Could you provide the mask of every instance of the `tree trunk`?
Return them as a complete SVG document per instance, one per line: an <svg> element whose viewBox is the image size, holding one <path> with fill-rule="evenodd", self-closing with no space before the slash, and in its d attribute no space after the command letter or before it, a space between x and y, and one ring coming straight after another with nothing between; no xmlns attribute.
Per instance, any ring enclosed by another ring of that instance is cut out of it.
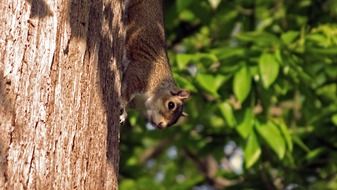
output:
<svg viewBox="0 0 337 190"><path fill-rule="evenodd" d="M120 97L120 83L119 64L122 59L124 33L122 21L122 0L6 0L0 2L0 180L0 189L117 189L119 153L119 114L118 101Z"/></svg>

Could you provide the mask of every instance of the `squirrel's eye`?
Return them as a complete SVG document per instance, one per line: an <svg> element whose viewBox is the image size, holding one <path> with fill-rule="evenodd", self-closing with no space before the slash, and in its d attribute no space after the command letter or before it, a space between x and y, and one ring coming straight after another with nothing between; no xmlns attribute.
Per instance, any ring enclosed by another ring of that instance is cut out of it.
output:
<svg viewBox="0 0 337 190"><path fill-rule="evenodd" d="M168 103L168 108L169 110L173 110L175 107L175 103L171 101Z"/></svg>

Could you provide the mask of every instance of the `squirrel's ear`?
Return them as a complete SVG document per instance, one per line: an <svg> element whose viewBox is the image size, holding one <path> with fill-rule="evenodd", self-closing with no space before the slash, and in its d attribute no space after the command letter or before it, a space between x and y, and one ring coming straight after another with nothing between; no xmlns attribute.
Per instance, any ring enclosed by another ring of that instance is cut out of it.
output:
<svg viewBox="0 0 337 190"><path fill-rule="evenodd" d="M176 89L178 90L171 91L171 94L175 96L178 96L181 100L185 100L189 98L190 97L190 93L187 91L183 89Z"/></svg>
<svg viewBox="0 0 337 190"><path fill-rule="evenodd" d="M190 97L190 93L187 91L183 89L179 91L181 92L178 93L178 95L180 98L180 99L184 100L189 98Z"/></svg>

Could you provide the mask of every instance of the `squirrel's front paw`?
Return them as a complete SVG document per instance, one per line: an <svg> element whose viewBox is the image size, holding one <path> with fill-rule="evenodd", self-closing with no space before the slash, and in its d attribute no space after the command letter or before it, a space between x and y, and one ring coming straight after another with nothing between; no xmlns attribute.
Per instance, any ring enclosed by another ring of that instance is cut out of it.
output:
<svg viewBox="0 0 337 190"><path fill-rule="evenodd" d="M127 111L126 113L125 109L121 109L120 112L120 116L119 121L120 119L120 123L122 126L125 122L127 117Z"/></svg>

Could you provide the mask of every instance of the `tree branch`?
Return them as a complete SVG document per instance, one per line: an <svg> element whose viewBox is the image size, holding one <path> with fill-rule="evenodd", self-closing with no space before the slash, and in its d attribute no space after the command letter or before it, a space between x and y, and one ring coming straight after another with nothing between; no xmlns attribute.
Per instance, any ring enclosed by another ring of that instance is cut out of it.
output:
<svg viewBox="0 0 337 190"><path fill-rule="evenodd" d="M230 180L220 176L216 176L216 175L218 171L218 164L216 160L212 155L208 155L204 160L200 158L189 150L189 149L185 147L184 150L185 155L196 164L199 170L202 174L207 182L212 185L217 189L223 189L227 187L232 186L239 183L244 179L240 178L236 180Z"/></svg>

